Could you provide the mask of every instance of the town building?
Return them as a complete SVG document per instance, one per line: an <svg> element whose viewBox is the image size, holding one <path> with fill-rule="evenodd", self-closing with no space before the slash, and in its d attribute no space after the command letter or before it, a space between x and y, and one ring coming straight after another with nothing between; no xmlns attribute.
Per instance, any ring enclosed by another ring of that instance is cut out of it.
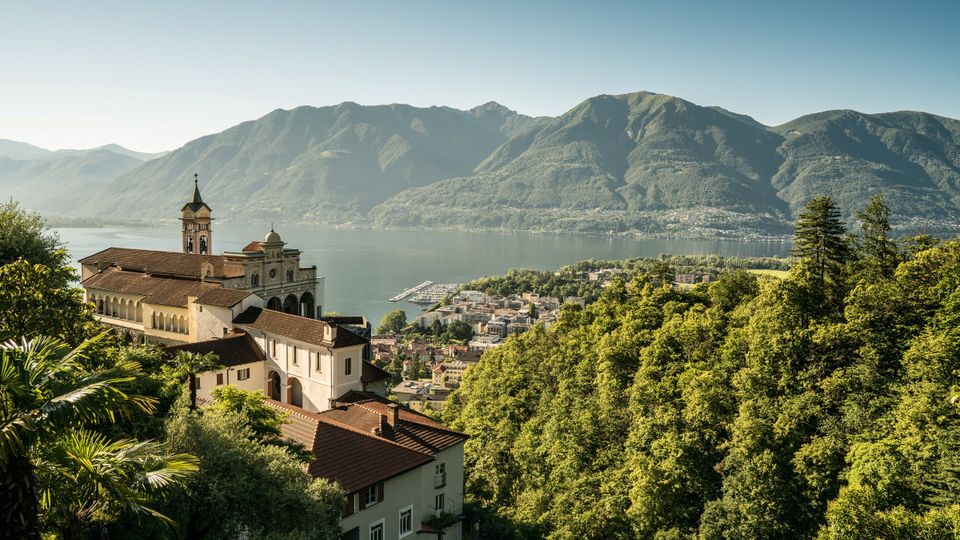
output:
<svg viewBox="0 0 960 540"><path fill-rule="evenodd" d="M145 340L171 345L194 342L207 338L209 318L200 317L204 309L239 307L240 311L253 306L314 318L321 317L324 298L324 277L318 277L316 266L302 267L300 250L286 247L279 234L271 228L262 241L252 241L240 251L213 255L213 233L211 208L202 200L196 178L193 199L181 208L182 252L173 252L111 247L81 259L81 283L86 301L95 304L97 319L136 340Z"/></svg>
<svg viewBox="0 0 960 540"><path fill-rule="evenodd" d="M349 495L341 520L344 540L382 540L432 538L460 539L463 498L463 436L424 415L386 400L390 375L368 361L372 354L369 323L363 317L320 317L324 282L316 277L316 267L301 268L299 250L288 249L273 228L261 242L252 242L239 252L210 255L213 245L210 207L201 199L196 177L193 199L181 209L183 252L109 248L81 260L84 298L95 305L97 319L129 338L165 344L165 354L172 357L181 352L216 355L220 368L197 375L197 398L202 402L211 403L215 389L226 384L266 394L266 403L289 414L283 429L285 437L300 443L316 457L307 468L311 475L337 481Z"/></svg>

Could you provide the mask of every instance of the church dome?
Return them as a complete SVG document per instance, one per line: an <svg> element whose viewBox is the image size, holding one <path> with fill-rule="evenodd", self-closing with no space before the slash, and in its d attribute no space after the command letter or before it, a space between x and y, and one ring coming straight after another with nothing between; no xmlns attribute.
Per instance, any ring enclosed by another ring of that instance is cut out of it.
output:
<svg viewBox="0 0 960 540"><path fill-rule="evenodd" d="M264 239L264 243L275 243L282 242L280 235L271 228L270 232L266 235Z"/></svg>

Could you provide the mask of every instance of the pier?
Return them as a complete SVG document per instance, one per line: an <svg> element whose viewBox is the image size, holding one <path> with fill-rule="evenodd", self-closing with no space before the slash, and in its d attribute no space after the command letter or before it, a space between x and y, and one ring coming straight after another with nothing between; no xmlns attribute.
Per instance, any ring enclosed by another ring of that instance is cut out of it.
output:
<svg viewBox="0 0 960 540"><path fill-rule="evenodd" d="M405 290L399 294L389 299L390 302L397 302L402 300L428 287L435 283L428 280L414 287Z"/></svg>

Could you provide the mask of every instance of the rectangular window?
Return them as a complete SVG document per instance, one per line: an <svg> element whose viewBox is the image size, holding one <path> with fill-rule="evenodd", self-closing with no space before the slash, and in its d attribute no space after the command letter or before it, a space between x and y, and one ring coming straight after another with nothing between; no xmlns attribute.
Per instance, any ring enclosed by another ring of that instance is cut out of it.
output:
<svg viewBox="0 0 960 540"><path fill-rule="evenodd" d="M237 370L237 378L239 381L246 380L250 378L250 368L246 368L242 369Z"/></svg>
<svg viewBox="0 0 960 540"><path fill-rule="evenodd" d="M311 356L314 356L315 360L315 370L318 374L322 372L321 363L321 357L320 353L311 353Z"/></svg>
<svg viewBox="0 0 960 540"><path fill-rule="evenodd" d="M378 522L371 524L369 529L370 533L369 536L369 540L384 540L384 533L383 520L378 521Z"/></svg>
<svg viewBox="0 0 960 540"><path fill-rule="evenodd" d="M196 390L200 390L201 386L201 379L199 376L195 376L195 388Z"/></svg>
<svg viewBox="0 0 960 540"><path fill-rule="evenodd" d="M435 511L436 515L440 515L444 510L444 493L440 493L435 496Z"/></svg>
<svg viewBox="0 0 960 540"><path fill-rule="evenodd" d="M225 336L227 335L229 331L227 327L222 327L222 332L224 337Z"/></svg>
<svg viewBox="0 0 960 540"><path fill-rule="evenodd" d="M345 361L345 375L351 375L352 371L352 359L350 358L346 358Z"/></svg>
<svg viewBox="0 0 960 540"><path fill-rule="evenodd" d="M413 506L409 506L399 511L399 533L401 539L412 532L412 514Z"/></svg>
<svg viewBox="0 0 960 540"><path fill-rule="evenodd" d="M364 509L365 508L375 504L379 502L378 495L378 485L374 485L362 490L361 495Z"/></svg>
<svg viewBox="0 0 960 540"><path fill-rule="evenodd" d="M445 486L446 480L445 463L441 463L435 466L435 482L434 480L435 489L441 488Z"/></svg>
<svg viewBox="0 0 960 540"><path fill-rule="evenodd" d="M296 346L295 345L292 349L292 364L296 366L297 364L298 366L298 351Z"/></svg>
<svg viewBox="0 0 960 540"><path fill-rule="evenodd" d="M276 340L271 340L270 343L270 352L271 356L275 357L276 355Z"/></svg>
<svg viewBox="0 0 960 540"><path fill-rule="evenodd" d="M223 385L223 374L219 373L217 373L216 376L216 384L219 385Z"/></svg>

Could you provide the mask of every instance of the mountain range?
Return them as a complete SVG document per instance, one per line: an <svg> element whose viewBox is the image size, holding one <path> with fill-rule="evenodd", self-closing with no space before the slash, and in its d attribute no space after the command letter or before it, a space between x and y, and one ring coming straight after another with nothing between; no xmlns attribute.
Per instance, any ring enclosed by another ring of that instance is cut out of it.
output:
<svg viewBox="0 0 960 540"><path fill-rule="evenodd" d="M109 204L113 217L170 217L190 192L193 173L199 172L201 191L221 219L248 219L380 226L666 234L733 237L786 234L801 207L814 195L833 195L849 220L873 193L883 192L900 228L952 229L960 222L960 121L921 112L866 114L846 109L807 115L779 126L765 126L748 116L666 95L640 92L591 97L559 117L529 117L492 102L465 111L447 107L418 108L406 105L362 106L354 103L273 111L265 116L195 140L174 151L149 160L105 147L75 155L56 153L35 155L36 148L0 141L0 189L39 210L60 215L96 216Z"/></svg>

